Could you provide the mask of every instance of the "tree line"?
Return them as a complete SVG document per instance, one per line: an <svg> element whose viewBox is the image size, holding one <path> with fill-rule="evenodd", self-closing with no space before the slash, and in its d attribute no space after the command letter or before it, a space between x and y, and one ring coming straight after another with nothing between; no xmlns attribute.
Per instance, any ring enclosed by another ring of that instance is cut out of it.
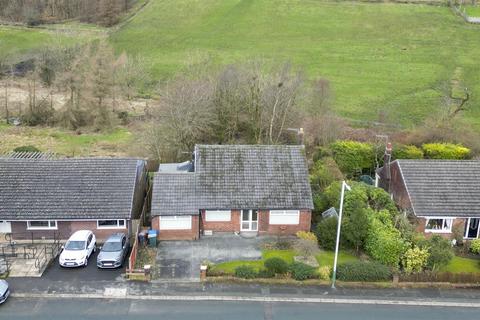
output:
<svg viewBox="0 0 480 320"><path fill-rule="evenodd" d="M83 22L95 23L106 26L111 26L118 22L121 14L130 9L137 0L0 0L0 19L9 22L24 23L30 25L35 25L43 23L54 22L71 19L78 19Z"/></svg>

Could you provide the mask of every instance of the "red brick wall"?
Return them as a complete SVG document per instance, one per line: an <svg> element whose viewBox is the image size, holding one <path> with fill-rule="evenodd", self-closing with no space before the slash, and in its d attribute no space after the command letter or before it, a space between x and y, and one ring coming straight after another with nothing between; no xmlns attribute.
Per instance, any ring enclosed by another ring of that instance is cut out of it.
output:
<svg viewBox="0 0 480 320"><path fill-rule="evenodd" d="M430 237L435 234L442 236L442 237L450 240L453 236L453 232L451 233L439 233L425 232L426 223L426 219L424 218L416 218L415 221L416 227L416 231L424 234L427 238ZM463 233L465 227L466 219L458 218L453 221L452 231L456 228L460 227Z"/></svg>
<svg viewBox="0 0 480 320"><path fill-rule="evenodd" d="M293 235L299 231L310 231L311 225L311 210L300 210L300 219L298 225L269 225L269 211L261 210L259 218L259 234L289 235Z"/></svg>
<svg viewBox="0 0 480 320"><path fill-rule="evenodd" d="M158 240L195 240L199 238L199 216L195 214L192 218L192 229L188 230L160 230L158 236ZM157 216L152 218L152 229L159 230L160 222L161 217Z"/></svg>
<svg viewBox="0 0 480 320"><path fill-rule="evenodd" d="M413 211L409 195L402 177L398 162L393 162L391 165L391 179L389 191L393 196L394 201L396 202L399 207L405 210Z"/></svg>
<svg viewBox="0 0 480 320"><path fill-rule="evenodd" d="M82 230L91 230L95 235L98 243L104 242L112 233L121 232L128 233L128 229L97 229L97 220L93 220L89 221L57 221L57 230L27 230L27 221L11 221L12 231L12 238L15 240L30 240L33 233L34 240L35 239L41 240L43 236L46 240L53 239L54 233L59 234L61 239L67 240L75 231ZM130 221L127 219L127 227L130 228Z"/></svg>
<svg viewBox="0 0 480 320"><path fill-rule="evenodd" d="M206 221L205 218L205 210L201 210L201 218L200 229L202 233L206 230L211 230L215 232L240 232L240 210L231 210L231 220L229 221L220 222Z"/></svg>

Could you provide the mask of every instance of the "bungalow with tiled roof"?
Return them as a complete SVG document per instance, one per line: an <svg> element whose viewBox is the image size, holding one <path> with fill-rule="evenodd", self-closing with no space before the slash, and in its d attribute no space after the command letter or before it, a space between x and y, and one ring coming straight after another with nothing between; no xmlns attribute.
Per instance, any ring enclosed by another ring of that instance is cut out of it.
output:
<svg viewBox="0 0 480 320"><path fill-rule="evenodd" d="M191 163L161 165L154 178L152 201L152 228L159 229L159 239L198 239L200 235L218 232L246 233L251 235L260 234L291 235L299 231L309 231L311 223L312 198L303 146L230 145L196 145Z"/></svg>
<svg viewBox="0 0 480 320"><path fill-rule="evenodd" d="M379 170L379 185L391 194L397 205L417 219L417 231L427 234L439 234L447 238L452 238L454 228L459 228L463 234L464 239L474 239L479 237L480 209L480 161L470 160L396 160L389 163Z"/></svg>
<svg viewBox="0 0 480 320"><path fill-rule="evenodd" d="M88 229L93 231L100 242L115 232L126 232L131 230L131 220L138 217L141 211L145 194L146 177L145 172L145 161L136 159L89 158L54 159L35 158L0 158L0 233L10 233L15 240L28 239L51 239L55 237L66 239L74 232L81 229Z"/></svg>

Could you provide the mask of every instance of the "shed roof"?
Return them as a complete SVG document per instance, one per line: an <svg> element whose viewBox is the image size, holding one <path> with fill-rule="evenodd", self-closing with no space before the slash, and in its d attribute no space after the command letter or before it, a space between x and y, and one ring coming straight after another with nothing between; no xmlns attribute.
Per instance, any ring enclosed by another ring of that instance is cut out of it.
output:
<svg viewBox="0 0 480 320"><path fill-rule="evenodd" d="M110 218L121 219L131 218L134 192L138 168L144 161L135 159L93 158L77 158L53 160L49 159L6 159L0 159L0 219L7 220L54 219L106 219Z"/></svg>
<svg viewBox="0 0 480 320"><path fill-rule="evenodd" d="M480 161L470 160L396 160L399 166L407 189L410 197L415 215L420 216L440 216L463 217L480 217Z"/></svg>

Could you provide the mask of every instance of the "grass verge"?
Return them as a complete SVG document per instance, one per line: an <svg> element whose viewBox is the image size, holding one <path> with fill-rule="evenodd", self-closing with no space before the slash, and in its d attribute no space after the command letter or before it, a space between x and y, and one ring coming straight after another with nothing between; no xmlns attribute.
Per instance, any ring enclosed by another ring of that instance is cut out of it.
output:
<svg viewBox="0 0 480 320"><path fill-rule="evenodd" d="M480 260L476 259L466 258L455 256L450 262L447 266L443 267L440 271L444 272L461 273L479 273L480 271Z"/></svg>

